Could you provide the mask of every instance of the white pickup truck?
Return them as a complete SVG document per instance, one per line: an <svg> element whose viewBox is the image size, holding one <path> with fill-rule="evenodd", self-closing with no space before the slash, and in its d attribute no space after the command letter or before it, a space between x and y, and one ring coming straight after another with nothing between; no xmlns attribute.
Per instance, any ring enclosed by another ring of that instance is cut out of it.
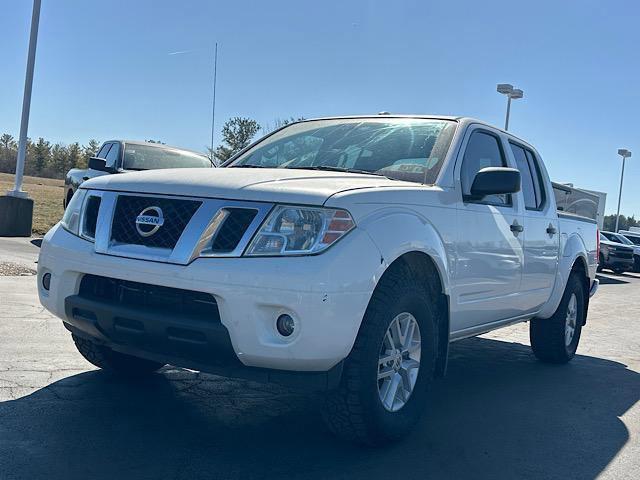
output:
<svg viewBox="0 0 640 480"><path fill-rule="evenodd" d="M538 153L531 145L502 130L470 118L385 115L304 120L271 133L235 156L224 168L165 170L105 176L82 183L60 222L44 237L38 265L39 296L43 306L63 320L81 354L96 366L126 375L150 373L168 364L224 375L325 390L324 418L332 432L365 443L380 443L401 437L410 429L423 409L432 377L445 374L449 343L519 322L529 321L532 352L543 362L565 363L574 356L587 315L589 298L597 291L598 230L595 221L557 212L551 183Z"/></svg>

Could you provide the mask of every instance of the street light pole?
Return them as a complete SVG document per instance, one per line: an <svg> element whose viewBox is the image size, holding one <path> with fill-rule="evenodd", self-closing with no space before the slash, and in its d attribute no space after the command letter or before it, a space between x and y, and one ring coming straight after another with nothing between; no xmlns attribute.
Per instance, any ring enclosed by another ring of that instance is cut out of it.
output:
<svg viewBox="0 0 640 480"><path fill-rule="evenodd" d="M510 115L511 101L512 99L516 99L523 98L523 91L520 89L516 89L510 84L497 84L497 90L498 92L507 96L507 107L505 121L505 131L508 131Z"/></svg>
<svg viewBox="0 0 640 480"><path fill-rule="evenodd" d="M508 95L507 106L505 122L505 131L508 131L509 121L510 112L511 102L511 97L512 96Z"/></svg>
<svg viewBox="0 0 640 480"><path fill-rule="evenodd" d="M618 233L619 223L620 211L621 201L621 197L623 184L625 164L626 158L631 157L632 153L626 149L619 149L617 154L621 155L623 160L622 165L621 178L620 183L618 203L616 219L615 228L615 232Z"/></svg>
<svg viewBox="0 0 640 480"><path fill-rule="evenodd" d="M27 193L22 190L22 184L26 154L26 146L29 118L32 88L34 69L36 48L41 4L41 0L34 0L33 6L30 36L25 83L21 123L19 138L19 142L16 165L14 190L8 191L8 195L14 197L27 198Z"/></svg>

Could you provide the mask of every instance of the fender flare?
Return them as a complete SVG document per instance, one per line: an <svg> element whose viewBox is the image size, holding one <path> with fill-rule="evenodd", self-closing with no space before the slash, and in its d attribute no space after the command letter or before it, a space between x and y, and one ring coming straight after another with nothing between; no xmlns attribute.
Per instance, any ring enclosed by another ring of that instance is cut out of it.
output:
<svg viewBox="0 0 640 480"><path fill-rule="evenodd" d="M432 224L427 219L415 212L393 207L389 207L377 212L375 216L370 217L359 223L359 227L366 232L381 253L381 262L375 275L376 285L390 266L400 258L408 258L410 254L423 254L431 261L439 278L440 295L438 302L438 323L440 327L438 342L438 361L436 367L436 376L443 377L446 373L450 340L450 315L449 292L451 269L447 259L445 242Z"/></svg>
<svg viewBox="0 0 640 480"><path fill-rule="evenodd" d="M550 298L540 311L536 317L544 319L552 316L556 311L559 305L565 290L570 275L576 262L580 260L584 262L585 270L588 276L588 268L589 264L588 259L587 249L582 238L576 233L569 235L563 234L560 245L561 247L553 290Z"/></svg>
<svg viewBox="0 0 640 480"><path fill-rule="evenodd" d="M449 264L444 240L430 221L416 212L405 208L389 207L377 211L372 215L359 222L359 226L367 233L380 252L382 260L376 275L376 283L393 262L403 255L412 252L420 252L429 256L435 265L441 280L443 293L448 295L451 282L451 265Z"/></svg>

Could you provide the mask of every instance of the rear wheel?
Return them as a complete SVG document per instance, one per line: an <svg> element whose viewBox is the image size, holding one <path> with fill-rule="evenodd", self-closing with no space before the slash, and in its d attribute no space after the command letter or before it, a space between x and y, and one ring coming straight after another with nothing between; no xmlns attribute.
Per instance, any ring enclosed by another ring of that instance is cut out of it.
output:
<svg viewBox="0 0 640 480"><path fill-rule="evenodd" d="M569 279L564 293L558 308L552 317L547 319L533 319L530 323L530 341L534 355L540 360L547 363L566 363L573 358L576 352L585 318L585 293L581 278L577 273L572 273Z"/></svg>
<svg viewBox="0 0 640 480"><path fill-rule="evenodd" d="M373 295L351 354L346 361L341 383L338 389L327 394L322 416L328 427L333 433L353 441L370 445L386 443L402 437L414 426L423 411L428 387L432 380L436 360L437 326L429 291L412 278L408 268L398 268L387 272Z"/></svg>
<svg viewBox="0 0 640 480"><path fill-rule="evenodd" d="M90 340L74 335L72 335L76 347L85 359L94 365L104 370L119 374L125 376L139 376L152 373L163 367L164 364L116 352L107 347L98 344Z"/></svg>

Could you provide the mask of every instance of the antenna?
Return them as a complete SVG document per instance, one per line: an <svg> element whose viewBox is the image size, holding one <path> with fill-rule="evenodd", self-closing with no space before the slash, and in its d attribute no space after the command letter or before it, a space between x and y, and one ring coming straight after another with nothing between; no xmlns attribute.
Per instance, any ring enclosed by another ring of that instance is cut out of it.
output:
<svg viewBox="0 0 640 480"><path fill-rule="evenodd" d="M217 73L218 44L217 41L215 44L214 62L213 79L212 111L211 134L211 154L212 158L211 160L215 165L213 156L214 148L214 139L215 117L216 91Z"/></svg>

